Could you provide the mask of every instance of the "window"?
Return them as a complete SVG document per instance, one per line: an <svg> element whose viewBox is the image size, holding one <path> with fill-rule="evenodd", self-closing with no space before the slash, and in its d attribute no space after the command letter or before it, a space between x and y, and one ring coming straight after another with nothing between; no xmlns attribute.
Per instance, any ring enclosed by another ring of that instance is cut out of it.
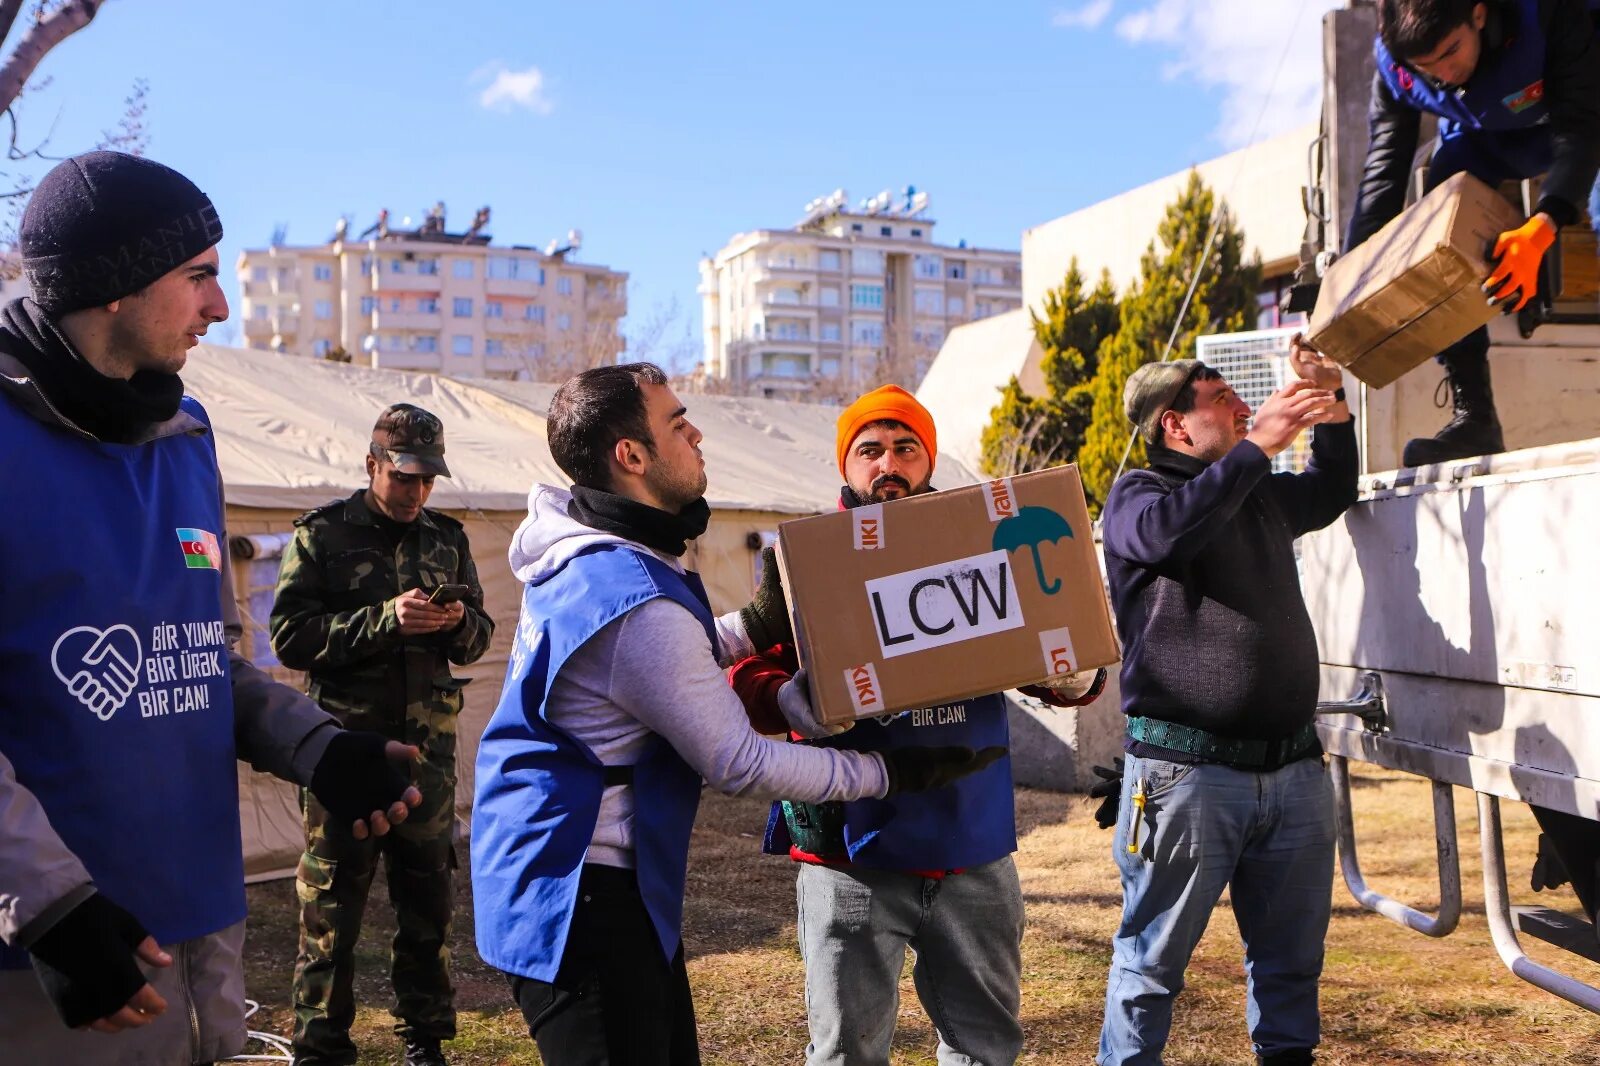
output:
<svg viewBox="0 0 1600 1066"><path fill-rule="evenodd" d="M395 274L401 274L405 273L405 267L403 259L397 258L393 258L389 260L390 266L390 273Z"/></svg>
<svg viewBox="0 0 1600 1066"><path fill-rule="evenodd" d="M826 322L819 325L819 334L820 340L837 342L841 340L841 327L839 323L835 322Z"/></svg>
<svg viewBox="0 0 1600 1066"><path fill-rule="evenodd" d="M788 340L810 340L809 328L806 323L787 321L773 322L770 336L775 339Z"/></svg>
<svg viewBox="0 0 1600 1066"><path fill-rule="evenodd" d="M439 306L437 297L419 297L417 300L417 312L423 314L435 314L439 313Z"/></svg>
<svg viewBox="0 0 1600 1066"><path fill-rule="evenodd" d="M531 271L522 276L530 277L540 286L545 286L546 274L544 267L528 263L527 266L531 267Z"/></svg>
<svg viewBox="0 0 1600 1066"><path fill-rule="evenodd" d="M991 302L979 300L974 302L973 319L974 321L989 317L993 312Z"/></svg>
<svg viewBox="0 0 1600 1066"><path fill-rule="evenodd" d="M855 233L863 233L863 225L860 223L852 223L851 227L851 231Z"/></svg>
<svg viewBox="0 0 1600 1066"><path fill-rule="evenodd" d="M261 266L252 267L251 280L255 282L266 282L269 277L269 273L268 268Z"/></svg>
<svg viewBox="0 0 1600 1066"><path fill-rule="evenodd" d="M363 256L360 261L360 272L361 276L366 277L371 275L373 271L373 259L369 256Z"/></svg>
<svg viewBox="0 0 1600 1066"><path fill-rule="evenodd" d="M485 306L485 317L492 319L499 319L503 318L503 303L499 301L486 301Z"/></svg>
<svg viewBox="0 0 1600 1066"><path fill-rule="evenodd" d="M269 313L268 307L263 304L256 304L252 309L252 317L256 320L267 320Z"/></svg>
<svg viewBox="0 0 1600 1066"><path fill-rule="evenodd" d="M559 330L566 331L570 329L571 325L571 314L563 313L557 316L556 325Z"/></svg>
<svg viewBox="0 0 1600 1066"><path fill-rule="evenodd" d="M921 238L923 235L923 230L920 228L910 228L910 236L913 238Z"/></svg>
<svg viewBox="0 0 1600 1066"><path fill-rule="evenodd" d="M917 278L922 279L937 280L942 277L942 261L939 256L928 254L919 254L914 257L914 273Z"/></svg>
<svg viewBox="0 0 1600 1066"><path fill-rule="evenodd" d="M561 295L571 295L572 291L572 279L568 276L560 276L557 281L557 292Z"/></svg>
<svg viewBox="0 0 1600 1066"><path fill-rule="evenodd" d="M314 318L321 320L327 320L332 318L333 312L331 300L316 300L314 303Z"/></svg>
<svg viewBox="0 0 1600 1066"><path fill-rule="evenodd" d="M609 294L609 287L606 281L602 280L596 280L592 286L592 290L596 297L601 299L606 298Z"/></svg>
<svg viewBox="0 0 1600 1066"><path fill-rule="evenodd" d="M376 312L378 305L378 301L376 297L370 296L362 296L360 299L360 314L363 316L369 316Z"/></svg>
<svg viewBox="0 0 1600 1066"><path fill-rule="evenodd" d="M931 315L944 315L944 294L942 289L931 289L918 287L914 292L914 305L916 312Z"/></svg>
<svg viewBox="0 0 1600 1066"><path fill-rule="evenodd" d="M470 279L474 277L474 264L472 260L457 258L452 261L452 277L459 279Z"/></svg>
<svg viewBox="0 0 1600 1066"><path fill-rule="evenodd" d="M452 303L452 312L454 317L461 318L470 318L473 314L473 300L469 297L454 297Z"/></svg>
<svg viewBox="0 0 1600 1066"><path fill-rule="evenodd" d="M839 250L820 250L819 255L819 269L829 271L837 271L841 269L841 256Z"/></svg>
<svg viewBox="0 0 1600 1066"><path fill-rule="evenodd" d="M946 277L951 280L964 280L966 277L966 265L964 261L949 261L947 264Z"/></svg>
<svg viewBox="0 0 1600 1066"><path fill-rule="evenodd" d="M393 313L399 313L402 309L402 300L396 296L395 298L391 298L389 310Z"/></svg>
<svg viewBox="0 0 1600 1066"><path fill-rule="evenodd" d="M992 267L985 266L978 266L974 272L974 280L976 284L987 285L996 283L996 274Z"/></svg>
<svg viewBox="0 0 1600 1066"><path fill-rule="evenodd" d="M884 300L884 285L851 285L851 306L855 308L882 308Z"/></svg>
<svg viewBox="0 0 1600 1066"><path fill-rule="evenodd" d="M870 320L852 320L851 341L854 345L869 346L880 346L883 341L883 323Z"/></svg>
<svg viewBox="0 0 1600 1066"><path fill-rule="evenodd" d="M313 277L315 281L322 282L332 281L333 275L332 266L325 264L315 264L313 267Z"/></svg>
<svg viewBox="0 0 1600 1066"><path fill-rule="evenodd" d="M277 272L277 279L280 286L285 287L292 285L293 279L293 271L287 267L280 267Z"/></svg>
<svg viewBox="0 0 1600 1066"><path fill-rule="evenodd" d="M433 353L438 351L438 337L430 334L419 334L411 338L411 350L422 353Z"/></svg>
<svg viewBox="0 0 1600 1066"><path fill-rule="evenodd" d="M960 296L949 296L946 302L946 313L951 316L958 317L963 316L965 312L964 303L964 298Z"/></svg>
<svg viewBox="0 0 1600 1066"><path fill-rule="evenodd" d="M452 335L452 353L459 356L470 356L473 352L473 345L471 335Z"/></svg>
<svg viewBox="0 0 1600 1066"><path fill-rule="evenodd" d="M416 259L417 274L427 276L437 276L439 272L439 260L435 258Z"/></svg>
<svg viewBox="0 0 1600 1066"><path fill-rule="evenodd" d="M515 276L515 259L505 256L495 256L488 259L488 277L492 279L507 279Z"/></svg>
<svg viewBox="0 0 1600 1066"><path fill-rule="evenodd" d="M819 372L822 377L827 378L837 378L839 374L840 366L838 358L825 358L819 362Z"/></svg>
<svg viewBox="0 0 1600 1066"><path fill-rule="evenodd" d="M819 289L819 302L822 307L836 307L840 306L840 291L837 287L827 286Z"/></svg>
<svg viewBox="0 0 1600 1066"><path fill-rule="evenodd" d="M893 237L893 230L891 226L880 226L880 236L885 237Z"/></svg>
<svg viewBox="0 0 1600 1066"><path fill-rule="evenodd" d="M503 354L503 343L500 339L494 338L490 338L485 340L485 355L498 357Z"/></svg>
<svg viewBox="0 0 1600 1066"><path fill-rule="evenodd" d="M851 266L852 272L857 274L880 275L884 274L884 257L882 252L869 249L852 249L851 258Z"/></svg>
<svg viewBox="0 0 1600 1066"><path fill-rule="evenodd" d="M331 349L331 341L324 339L319 339L313 342L313 353L316 358L325 358Z"/></svg>
<svg viewBox="0 0 1600 1066"><path fill-rule="evenodd" d="M527 304L524 309L524 316L525 320L539 324L544 324L545 320L545 310L544 306L536 304Z"/></svg>

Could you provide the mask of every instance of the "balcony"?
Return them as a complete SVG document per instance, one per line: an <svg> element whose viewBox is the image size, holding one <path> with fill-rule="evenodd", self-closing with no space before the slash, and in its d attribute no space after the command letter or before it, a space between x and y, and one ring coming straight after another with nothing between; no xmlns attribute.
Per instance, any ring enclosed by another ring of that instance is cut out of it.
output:
<svg viewBox="0 0 1600 1066"><path fill-rule="evenodd" d="M277 332L277 322L270 318L247 317L243 321L243 332L248 337L267 337Z"/></svg>
<svg viewBox="0 0 1600 1066"><path fill-rule="evenodd" d="M790 300L778 299L776 293L768 293L761 301L761 306L767 309L767 314L790 314L803 315L808 317L816 315L819 306L812 300Z"/></svg>
<svg viewBox="0 0 1600 1066"><path fill-rule="evenodd" d="M483 369L490 373L503 373L514 374L527 366L521 356L506 354L486 355L483 359Z"/></svg>
<svg viewBox="0 0 1600 1066"><path fill-rule="evenodd" d="M371 282L370 291L381 293L408 292L437 294L442 291L444 279L438 274L418 274L412 268L398 274L390 269L388 263L384 261L382 271L374 274L369 280Z"/></svg>
<svg viewBox="0 0 1600 1066"><path fill-rule="evenodd" d="M372 367L380 369L438 372L442 365L442 353L401 350L384 350L372 353Z"/></svg>
<svg viewBox="0 0 1600 1066"><path fill-rule="evenodd" d="M543 295L548 287L535 277L529 278L487 277L485 281L485 292L492 296L511 296L525 298L531 298Z"/></svg>
<svg viewBox="0 0 1600 1066"><path fill-rule="evenodd" d="M378 309L371 315L371 325L372 329L397 330L420 330L439 331L443 325L443 315L438 312L404 311L397 312Z"/></svg>

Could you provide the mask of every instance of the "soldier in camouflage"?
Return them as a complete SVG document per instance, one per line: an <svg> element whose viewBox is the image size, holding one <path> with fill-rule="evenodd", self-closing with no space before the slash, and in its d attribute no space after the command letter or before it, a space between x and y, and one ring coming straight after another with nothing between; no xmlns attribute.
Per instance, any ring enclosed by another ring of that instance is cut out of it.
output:
<svg viewBox="0 0 1600 1066"><path fill-rule="evenodd" d="M354 951L378 854L382 851L398 928L391 951L397 1034L406 1042L405 1066L436 1066L445 1062L438 1044L456 1034L448 949L453 903L456 721L466 680L453 677L448 664L468 665L486 653L493 632L464 529L457 520L424 507L436 476L450 476L444 460L443 427L437 417L410 404L397 404L380 414L366 461L369 487L298 518L296 535L284 553L270 626L272 646L283 665L310 672L310 696L350 728L372 730L421 748L413 775L425 798L407 821L382 839L357 840L307 791L301 797L307 843L296 877L302 930L293 986L295 1064L355 1064L358 1051L348 1035L354 1016ZM430 594L444 585L466 586L458 600L445 589L430 603Z"/></svg>

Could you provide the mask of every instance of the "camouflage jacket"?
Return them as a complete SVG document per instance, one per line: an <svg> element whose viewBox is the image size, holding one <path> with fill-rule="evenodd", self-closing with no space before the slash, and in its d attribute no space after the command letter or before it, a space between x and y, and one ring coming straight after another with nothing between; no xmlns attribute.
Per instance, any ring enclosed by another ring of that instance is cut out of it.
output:
<svg viewBox="0 0 1600 1066"><path fill-rule="evenodd" d="M461 522L427 508L394 546L359 492L297 518L295 538L285 547L270 624L271 645L283 665L310 672L309 695L348 726L370 730L427 747L430 737L454 731L454 716L460 711L465 680L452 676L449 663L470 664L486 653L495 625L483 608L483 594ZM468 585L463 623L453 633L403 639L391 600L410 589L430 589L445 582Z"/></svg>

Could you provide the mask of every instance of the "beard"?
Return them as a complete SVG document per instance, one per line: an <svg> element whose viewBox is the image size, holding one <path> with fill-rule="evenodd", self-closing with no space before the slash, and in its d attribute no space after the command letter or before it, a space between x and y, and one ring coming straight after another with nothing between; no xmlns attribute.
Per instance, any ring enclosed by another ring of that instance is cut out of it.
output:
<svg viewBox="0 0 1600 1066"><path fill-rule="evenodd" d="M646 476L646 483L656 497L665 505L665 509L675 514L704 496L708 482L704 468L698 468L691 473L663 470L659 464L654 464Z"/></svg>
<svg viewBox="0 0 1600 1066"><path fill-rule="evenodd" d="M890 500L926 493L931 487L928 481L914 489L906 479L896 474L885 474L876 479L862 492L857 493L865 502L874 504L886 502ZM899 489L898 495L891 496L886 490Z"/></svg>

